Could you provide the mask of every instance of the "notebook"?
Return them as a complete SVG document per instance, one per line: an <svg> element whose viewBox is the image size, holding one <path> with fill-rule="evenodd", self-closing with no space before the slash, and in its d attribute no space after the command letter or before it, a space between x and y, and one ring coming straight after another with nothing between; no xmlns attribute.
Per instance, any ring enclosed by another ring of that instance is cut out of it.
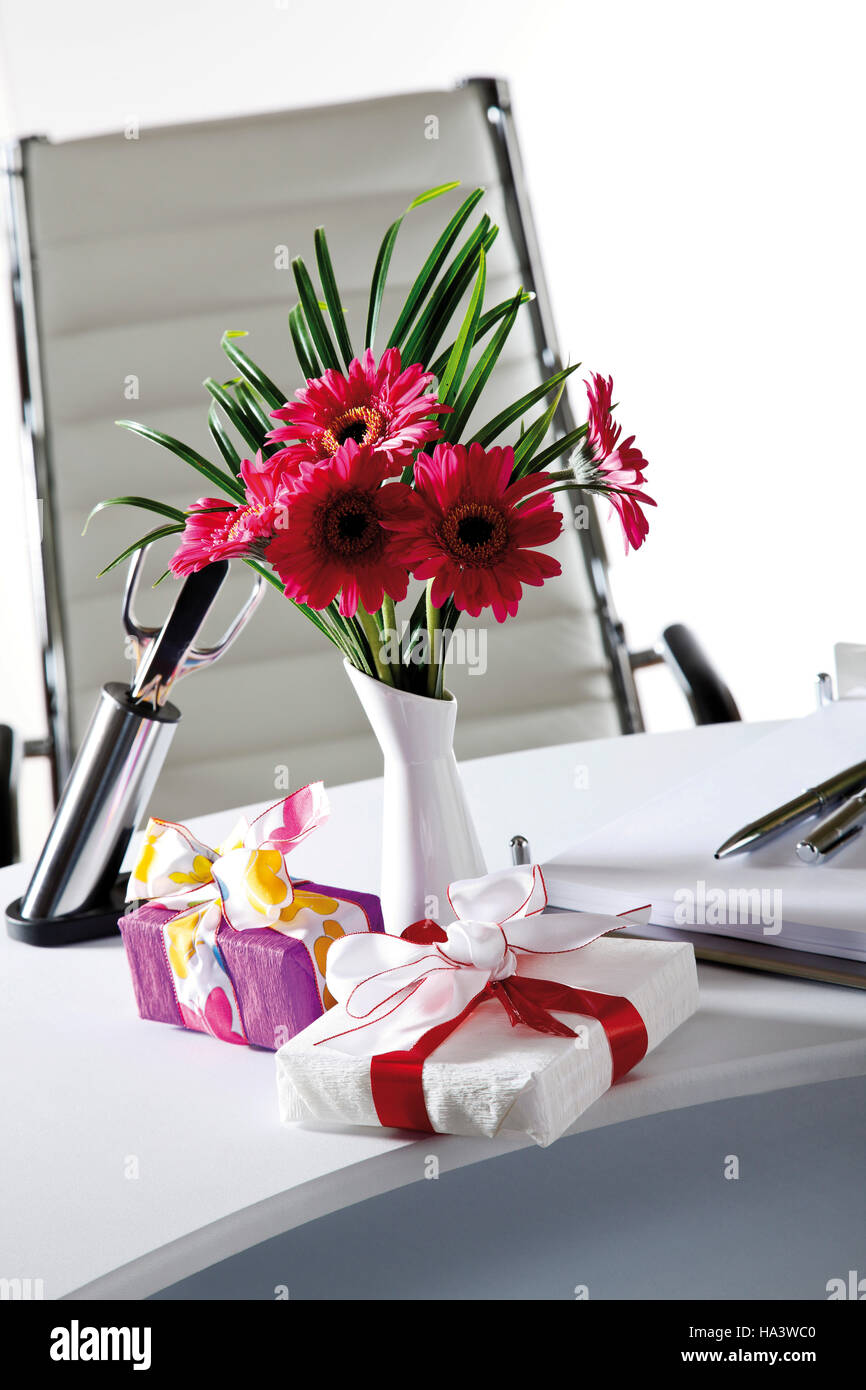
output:
<svg viewBox="0 0 866 1390"><path fill-rule="evenodd" d="M616 914L644 904L652 904L650 920L658 928L744 942L861 962L866 961L866 831L821 864L803 864L794 849L812 821L804 820L749 852L716 862L713 851L734 831L820 781L866 757L866 700L836 700L807 717L783 723L738 753L623 813L543 865L550 903L556 907Z"/></svg>

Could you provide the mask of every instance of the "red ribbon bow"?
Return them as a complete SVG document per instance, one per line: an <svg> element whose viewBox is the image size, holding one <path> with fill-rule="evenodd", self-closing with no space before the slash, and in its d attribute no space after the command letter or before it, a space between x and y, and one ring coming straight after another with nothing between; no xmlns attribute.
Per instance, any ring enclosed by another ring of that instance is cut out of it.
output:
<svg viewBox="0 0 866 1390"><path fill-rule="evenodd" d="M483 1003L496 999L504 1009L512 1026L522 1024L536 1031L562 1037L577 1037L574 1031L554 1016L552 1010L597 1018L604 1029L612 1054L612 1083L624 1075L645 1056L648 1045L647 1029L639 1012L627 998L574 988L551 980L512 975L507 978L488 982L457 1016L431 1028L408 1050L375 1055L371 1060L371 1088L377 1115L383 1126L433 1132L424 1097L422 1079L425 1060ZM418 945L447 942L447 932L428 918L408 926L401 938Z"/></svg>

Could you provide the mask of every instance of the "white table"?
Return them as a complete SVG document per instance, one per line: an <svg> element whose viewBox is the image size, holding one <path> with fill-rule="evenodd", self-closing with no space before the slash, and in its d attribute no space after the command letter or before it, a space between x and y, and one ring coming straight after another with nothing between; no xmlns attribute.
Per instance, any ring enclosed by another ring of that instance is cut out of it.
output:
<svg viewBox="0 0 866 1390"><path fill-rule="evenodd" d="M3 1048L0 1278L41 1279L44 1296L141 1298L276 1234L423 1178L425 1156L434 1153L446 1171L525 1147L514 1135L492 1142L445 1136L406 1137L395 1132L278 1126L272 1056L256 1050L223 1046L208 1037L137 1019L120 939L55 950L31 949L0 935L0 1025ZM702 1010L580 1119L578 1132L696 1104L866 1074L866 994L853 990L707 966L701 968ZM664 734L599 741L478 760L464 766L464 776L490 869L506 865L511 835L528 835L535 858L546 858L633 796L647 796L762 734L765 725L728 725ZM379 783L370 781L331 789L332 820L297 852L299 873L375 891L378 875ZM26 882L27 869L15 866L0 872L0 902L18 897ZM237 812L201 817L194 826L205 841L216 843Z"/></svg>

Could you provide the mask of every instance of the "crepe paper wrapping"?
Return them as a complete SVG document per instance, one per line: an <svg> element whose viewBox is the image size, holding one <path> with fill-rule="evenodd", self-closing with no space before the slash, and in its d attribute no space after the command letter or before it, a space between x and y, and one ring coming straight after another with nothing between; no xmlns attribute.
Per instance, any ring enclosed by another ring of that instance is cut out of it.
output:
<svg viewBox="0 0 866 1390"><path fill-rule="evenodd" d="M210 849L184 826L151 819L141 855L129 881L128 898L149 900L119 921L141 1017L178 1024L230 1042L276 1048L334 1004L325 981L327 955L335 942L348 934L383 931L380 903L376 896L290 878L286 863L288 852L326 819L328 800L320 783L301 789L251 822L242 819L219 850Z"/></svg>
<svg viewBox="0 0 866 1390"><path fill-rule="evenodd" d="M419 1078L421 1127L434 1132L493 1137L501 1130L525 1132L542 1146L553 1142L612 1084L617 1037L598 1017L553 1008L548 1016L561 1035L514 1021L496 988L511 981L515 994L540 988L531 982L549 981L583 994L594 1013L606 1014L606 1005L639 1018L644 1037L640 1052L649 1053L698 1007L698 988L692 945L598 938L625 925L620 919L584 914L540 914L546 897L538 869L518 869L452 887L450 895L459 919L437 937L415 925L402 938L378 938L359 949L358 941L341 943L330 955L327 978L338 1005L279 1050L276 1060L280 1116L285 1123L303 1119L366 1125L381 1125L382 1089L377 1096L376 1070L390 1056L409 1060L408 1092ZM432 1035L448 1034L426 1055L422 1040ZM400 1085L386 1097L389 1106L400 1105ZM502 934L499 949L493 946L495 928ZM505 899L511 900L512 914L502 913ZM443 1028L445 1015L458 1024Z"/></svg>

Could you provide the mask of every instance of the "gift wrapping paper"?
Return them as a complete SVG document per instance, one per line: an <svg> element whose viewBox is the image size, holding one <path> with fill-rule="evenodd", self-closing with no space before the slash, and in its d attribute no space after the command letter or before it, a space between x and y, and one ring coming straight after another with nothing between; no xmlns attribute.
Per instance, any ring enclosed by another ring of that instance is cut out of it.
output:
<svg viewBox="0 0 866 1390"><path fill-rule="evenodd" d="M321 784L312 784L269 809L251 823L241 820L221 848L211 850L182 825L151 819L146 830L143 850L130 878L128 897L147 900L119 920L140 1016L155 1021L179 1024L227 1042L275 1049L335 1004L326 984L327 957L335 942L351 934L383 931L381 908L377 896L290 877L286 861L288 853L326 818L329 807Z"/></svg>
<svg viewBox="0 0 866 1390"><path fill-rule="evenodd" d="M458 973L397 961L400 939L385 938L392 961L380 973L346 986L342 977L353 953L343 946L328 977L341 1002L279 1049L276 1059L279 1112L284 1124L306 1119L360 1125L382 1125L382 1115L400 1111L400 1065L390 1071L391 1092L376 1091L377 1065L407 1059L420 1031L411 1015L427 1008L428 1019L454 1013L461 1019L424 1057L420 1072L420 1127L437 1133L492 1137L504 1130L523 1132L544 1147L563 1134L590 1105L608 1090L616 1076L624 1075L698 1008L697 976L692 944L619 939L605 934L625 925L618 919L586 914L536 914L537 906L526 916L474 911L449 928L441 952ZM496 992L505 983L516 1001L544 989L555 1003L547 1011L529 1006L523 1017L535 1017L536 1027L515 1018L510 1003ZM579 992L591 1013L556 1007L556 987ZM441 1011L434 996L425 1007L417 982L424 968L423 990L452 991ZM578 942L565 950L550 950L570 935ZM498 929L503 941L489 956L485 953ZM443 1030L440 1023L425 1035L435 1041ZM486 882L513 877L491 874ZM548 1030L562 1024L562 1037ZM487 979L479 1001L477 984Z"/></svg>
<svg viewBox="0 0 866 1390"><path fill-rule="evenodd" d="M232 993L222 979L202 998L203 990L196 986L197 1002L181 1003L177 991L198 968L189 954L190 932L186 916L146 904L119 921L139 1013L143 1019L182 1025L194 1031L206 1032L224 1041L249 1044L274 1050L332 1006L325 975L327 953L332 943L349 931L384 931L378 897L309 882L295 883L294 903L302 908L295 921L303 936L287 936L269 927L233 932L223 917L214 940Z"/></svg>
<svg viewBox="0 0 866 1390"><path fill-rule="evenodd" d="M553 1037L520 1025L513 1027L496 1001L483 1002L423 1065L424 1100L435 1132L493 1137L501 1130L523 1132L544 1147L562 1135L611 1085L611 1052L600 1021L556 1011L556 1016L576 1028L576 1040ZM579 963L567 953L526 968L526 973L551 977L579 988L626 996L645 1019L649 1052L696 1010L699 996L692 944L603 939L582 951ZM326 1046L315 1048L316 1039L332 1033L336 1021L332 1010L280 1049L276 1056L280 1115L284 1123L310 1118L364 1125L380 1123L371 1097L368 1059L346 1056Z"/></svg>

